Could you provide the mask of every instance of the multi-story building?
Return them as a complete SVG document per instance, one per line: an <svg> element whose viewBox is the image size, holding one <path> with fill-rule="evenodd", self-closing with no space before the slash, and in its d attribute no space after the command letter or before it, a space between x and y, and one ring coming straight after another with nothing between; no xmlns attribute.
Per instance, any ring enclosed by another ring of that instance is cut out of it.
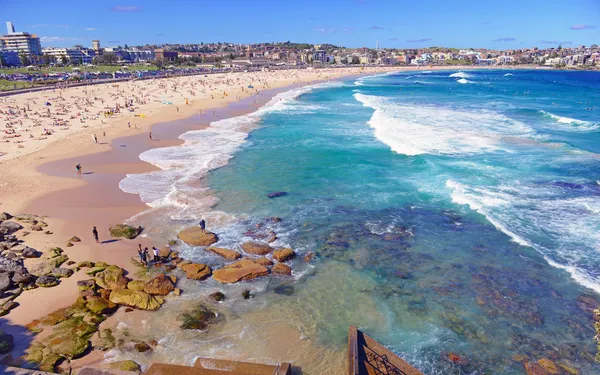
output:
<svg viewBox="0 0 600 375"><path fill-rule="evenodd" d="M100 55L102 51L101 49L100 42L99 40L93 40L92 43L92 48L94 51L96 55Z"/></svg>
<svg viewBox="0 0 600 375"><path fill-rule="evenodd" d="M0 49L6 51L12 51L25 54L31 57L42 55L40 40L35 34L30 34L26 32L15 32L13 24L11 22L7 22L7 29L8 33L4 35L0 38Z"/></svg>
<svg viewBox="0 0 600 375"><path fill-rule="evenodd" d="M323 50L316 50L313 54L313 62L318 63L326 63L327 61L327 56L325 51Z"/></svg>
<svg viewBox="0 0 600 375"><path fill-rule="evenodd" d="M155 58L156 60L169 61L173 61L177 59L178 57L178 51L172 51L161 49L156 49L154 52Z"/></svg>
<svg viewBox="0 0 600 375"><path fill-rule="evenodd" d="M88 64L92 63L95 54L94 50L89 49L81 47L77 47L73 48L43 48L43 55L49 56L52 62L78 64Z"/></svg>

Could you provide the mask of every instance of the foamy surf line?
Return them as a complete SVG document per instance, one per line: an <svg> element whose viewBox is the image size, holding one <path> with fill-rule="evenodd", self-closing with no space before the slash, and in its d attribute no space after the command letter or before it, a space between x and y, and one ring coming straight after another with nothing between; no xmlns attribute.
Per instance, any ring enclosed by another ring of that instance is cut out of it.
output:
<svg viewBox="0 0 600 375"><path fill-rule="evenodd" d="M244 142L251 131L257 128L257 124L261 117L272 112L283 111L292 107L298 97L315 89L333 87L342 83L337 81L312 85L294 89L275 95L268 103L251 113L212 122L207 129L189 131L178 137L185 143L175 146L151 149L140 154L138 158L159 168L158 171L140 174L128 174L118 185L123 192L139 195L141 200L152 209L166 208L173 220L189 220L197 218L199 214L207 214L218 201L200 181L212 170L225 166ZM133 220L136 216L148 213L147 210L129 219Z"/></svg>
<svg viewBox="0 0 600 375"><path fill-rule="evenodd" d="M516 233L498 219L490 212L489 207L508 205L510 203L500 198L488 197L484 196L478 199L468 194L465 186L452 180L446 181L446 187L452 191L451 196L452 201L457 204L469 206L470 209L484 216L495 228L509 237L516 243L520 245L533 248L552 267L566 271L575 282L600 294L600 282L594 277L583 272L575 265L567 261L563 264L551 258L548 249L536 243L531 241ZM589 211L596 212L597 207L588 207Z"/></svg>

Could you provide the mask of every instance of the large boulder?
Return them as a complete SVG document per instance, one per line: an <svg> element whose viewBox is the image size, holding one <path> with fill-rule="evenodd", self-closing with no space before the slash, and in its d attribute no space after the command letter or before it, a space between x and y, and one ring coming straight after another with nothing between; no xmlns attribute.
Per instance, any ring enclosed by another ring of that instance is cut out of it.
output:
<svg viewBox="0 0 600 375"><path fill-rule="evenodd" d="M268 192L267 197L270 199L278 198L279 197L283 197L288 195L288 193L283 191L277 191L269 193Z"/></svg>
<svg viewBox="0 0 600 375"><path fill-rule="evenodd" d="M249 254L260 255L264 255L269 254L272 250L273 252L273 248L268 245L269 244L258 242L253 241L249 241L242 244L241 245L242 249L247 253Z"/></svg>
<svg viewBox="0 0 600 375"><path fill-rule="evenodd" d="M12 215L6 212L2 212L1 214L0 212L0 221L3 221L12 219L13 217Z"/></svg>
<svg viewBox="0 0 600 375"><path fill-rule="evenodd" d="M3 221L0 225L0 234L6 235L10 235L23 228L24 227L20 224L16 222L8 221Z"/></svg>
<svg viewBox="0 0 600 375"><path fill-rule="evenodd" d="M26 246L23 250L21 255L25 258L36 258L41 256L41 253L34 249L30 247Z"/></svg>
<svg viewBox="0 0 600 375"><path fill-rule="evenodd" d="M168 295L172 290L174 292L175 286L172 280L168 277L163 274L161 274L146 283L143 290L145 292L152 295Z"/></svg>
<svg viewBox="0 0 600 375"><path fill-rule="evenodd" d="M260 276L265 276L269 272L267 268L252 261L247 259L243 259L232 264L226 266L213 272L213 279L222 283L233 283L244 280L250 280Z"/></svg>
<svg viewBox="0 0 600 375"><path fill-rule="evenodd" d="M4 273L0 273L0 295L2 294L12 286L12 281L8 272L2 272Z"/></svg>
<svg viewBox="0 0 600 375"><path fill-rule="evenodd" d="M19 284L24 283L28 283L34 280L35 277L26 271L27 270L21 270L23 271L18 271L13 274L12 281L15 283Z"/></svg>
<svg viewBox="0 0 600 375"><path fill-rule="evenodd" d="M218 237L214 233L207 231L203 233L200 227L190 227L179 232L177 237L187 244L193 246L210 246L218 241Z"/></svg>
<svg viewBox="0 0 600 375"><path fill-rule="evenodd" d="M42 260L34 266L30 268L30 272L36 276L40 276L44 275L51 274L55 268L59 268L62 264L68 261L68 257L65 255L59 255L55 257L47 258Z"/></svg>
<svg viewBox="0 0 600 375"><path fill-rule="evenodd" d="M83 280L77 281L77 285L79 290L82 291L91 290L95 289L95 282L93 279L89 279L87 280Z"/></svg>
<svg viewBox="0 0 600 375"><path fill-rule="evenodd" d="M208 247L206 250L221 256L226 259L231 260L235 260L240 259L241 255L238 251L223 248L213 247Z"/></svg>
<svg viewBox="0 0 600 375"><path fill-rule="evenodd" d="M256 263L265 267L269 267L273 266L273 262L269 259L265 257L261 257L256 259L250 259L255 263Z"/></svg>
<svg viewBox="0 0 600 375"><path fill-rule="evenodd" d="M207 278L211 275L212 271L210 267L204 264L190 263L181 266L181 269L186 273L186 277L190 279L199 280L203 280Z"/></svg>
<svg viewBox="0 0 600 375"><path fill-rule="evenodd" d="M160 297L156 297L148 294L142 291L135 291L124 289L119 289L111 291L109 299L113 303L145 310L157 310L165 301Z"/></svg>
<svg viewBox="0 0 600 375"><path fill-rule="evenodd" d="M210 325L218 323L222 318L222 316L217 314L210 309L202 305L200 305L193 310L185 312L178 316L178 320L182 322L180 327L183 329L200 330L204 330Z"/></svg>
<svg viewBox="0 0 600 375"><path fill-rule="evenodd" d="M138 373L142 370L139 364L132 360L122 360L124 361L113 362L102 365L101 367L104 368L123 371L134 372ZM102 375L104 374L99 374Z"/></svg>
<svg viewBox="0 0 600 375"><path fill-rule="evenodd" d="M142 227L135 227L123 224L118 224L110 227L109 230L110 235L115 238L122 238L133 239L137 237L142 231Z"/></svg>
<svg viewBox="0 0 600 375"><path fill-rule="evenodd" d="M56 268L52 271L52 275L56 277L57 278L67 278L73 275L74 271L72 269L66 268Z"/></svg>
<svg viewBox="0 0 600 375"><path fill-rule="evenodd" d="M285 262L290 259L291 259L296 256L295 251L289 248L282 248L284 249L279 249L274 251L273 256L273 258L279 262Z"/></svg>
<svg viewBox="0 0 600 375"><path fill-rule="evenodd" d="M52 352L70 359L78 358L85 353L90 344L89 339L97 330L96 326L85 321L81 315L76 317L72 317L64 321L59 323L54 327L53 332L44 342L47 348Z"/></svg>
<svg viewBox="0 0 600 375"><path fill-rule="evenodd" d="M95 274L94 278L97 285L102 288L111 290L120 289L126 289L129 281L124 275L125 271L118 266L110 265L102 271Z"/></svg>
<svg viewBox="0 0 600 375"><path fill-rule="evenodd" d="M54 276L50 275L43 275L39 277L38 277L36 281L36 285L42 287L52 287L58 285L58 281Z"/></svg>
<svg viewBox="0 0 600 375"><path fill-rule="evenodd" d="M140 280L133 280L129 282L127 286L127 289L135 291L143 291L145 286L146 286L146 281Z"/></svg>

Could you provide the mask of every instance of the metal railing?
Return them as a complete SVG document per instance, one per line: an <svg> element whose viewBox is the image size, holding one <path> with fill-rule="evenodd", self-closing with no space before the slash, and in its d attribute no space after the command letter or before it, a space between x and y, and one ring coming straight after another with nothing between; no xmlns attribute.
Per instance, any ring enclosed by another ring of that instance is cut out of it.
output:
<svg viewBox="0 0 600 375"><path fill-rule="evenodd" d="M370 366L379 375L408 375L403 371L397 367L389 361L386 355L381 355L377 353L365 345L363 347L365 350L366 361L365 359L364 363Z"/></svg>

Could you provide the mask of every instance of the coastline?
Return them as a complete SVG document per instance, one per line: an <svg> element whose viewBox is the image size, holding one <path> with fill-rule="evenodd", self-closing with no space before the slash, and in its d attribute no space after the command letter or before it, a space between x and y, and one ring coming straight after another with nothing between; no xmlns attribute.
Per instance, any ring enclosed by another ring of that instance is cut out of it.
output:
<svg viewBox="0 0 600 375"><path fill-rule="evenodd" d="M110 241L101 245L95 245L91 233L91 226L99 226L101 241L108 238L107 226L122 222L148 208L136 195L126 193L119 189L119 182L128 173L142 173L158 169L139 159L139 153L150 149L176 145L183 143L178 137L187 131L205 129L211 122L254 112L277 94L304 85L287 82L272 85L280 87L264 91L259 95L252 95L237 101L224 99L217 102L202 103L177 113L170 108L152 118L138 129L125 129L112 134L107 132L106 140L96 147L84 146L89 142L87 137L77 134L55 142L40 151L0 163L6 170L0 210L14 213L34 213L44 218L54 234L50 236L33 233L27 239L27 245L42 251L55 246L64 247L69 238L75 235L81 238L82 242L64 250L70 259L77 262L87 260L102 261L119 266L133 273L131 259L135 257L135 244L140 243L144 246L158 245L142 237L133 241ZM23 293L18 299L19 306L4 318L13 326L21 326L71 304L79 296L76 282L87 278L84 272L80 272L69 279L65 279L50 291L40 288ZM100 361L104 358L101 352L93 352L71 363L75 367ZM73 171L73 165L80 161L84 168L83 178L79 179ZM352 72L353 74L335 78L346 78L358 75L368 75L373 73ZM148 140L147 131L152 131L154 139ZM205 114L197 115L198 107L202 108ZM27 260L24 265L28 266L36 262ZM27 348L18 348L20 355ZM108 125L106 129L114 129L115 125ZM174 116L172 120L164 122L170 116ZM304 84L314 84L319 82L311 81Z"/></svg>
<svg viewBox="0 0 600 375"><path fill-rule="evenodd" d="M196 115L197 108L185 108L181 113L174 112L172 107L168 107L137 130L127 130L106 138L106 143L94 149L88 146L64 151L71 141L67 138L50 145L41 156L36 153L9 161L13 173L7 180L18 179L17 187L12 189L13 199L7 199L0 207L3 211L24 212L50 216L48 222L55 234L51 238L55 243L57 238L64 242L73 235L80 236L84 242L66 250L74 261L91 260L106 261L126 269L131 268L129 259L135 256L135 242L120 241L104 244L100 248L92 243L91 224L101 227L101 240L107 236L105 230L109 225L122 222L147 208L136 195L125 193L119 189L118 184L125 174L149 172L157 169L137 157L140 153L148 149L182 144L178 136L186 131L204 129L210 122L223 118L229 118L252 112L267 102L276 94L294 88L293 84L262 92L258 103L253 103L253 95L239 101L226 99L218 102L218 106L203 108L205 115ZM77 297L77 290L74 284L79 278L74 277L65 281L48 293L42 289L26 292L19 299L20 306L6 317L14 324L22 324L70 303ZM73 164L80 160L86 171L94 172L79 181L73 172ZM88 136L76 135L71 136L80 145L89 144ZM79 361L102 360L93 356L86 356ZM45 310L40 309L40 299L45 296ZM151 246L148 240L142 237L139 242L146 246ZM438 70L462 70L468 67L450 68L445 67ZM153 132L154 138L151 142L147 136L149 130ZM39 251L48 245L40 239ZM32 189L22 189L26 184L35 185ZM163 122L169 116L176 117L173 121ZM210 115L211 109L215 107L215 116ZM372 75L378 72L371 72L364 75ZM347 79L351 75L340 77Z"/></svg>

